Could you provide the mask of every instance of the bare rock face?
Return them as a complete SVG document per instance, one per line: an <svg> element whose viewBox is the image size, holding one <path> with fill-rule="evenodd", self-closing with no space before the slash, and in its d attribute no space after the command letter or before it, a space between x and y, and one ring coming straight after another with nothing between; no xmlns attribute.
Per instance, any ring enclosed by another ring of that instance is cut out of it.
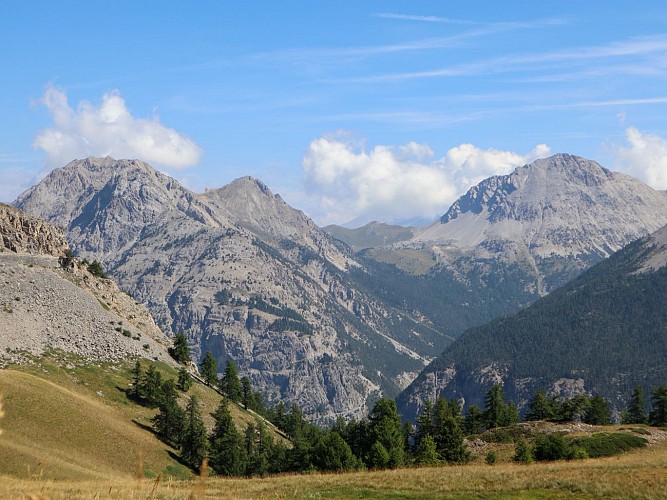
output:
<svg viewBox="0 0 667 500"><path fill-rule="evenodd" d="M233 360L270 404L279 401L296 402L312 420L328 421L338 416L364 416L378 395L396 395L438 351L442 336L434 327L425 327L408 314L390 308L349 280L348 269L360 267L347 249L254 178L242 178L221 189L196 195L140 161L91 158L73 162L55 171L16 200L17 206L65 227L74 251L83 257L99 260L122 288L148 307L162 331L187 334L195 358L210 350L216 358L221 372L227 359Z"/></svg>
<svg viewBox="0 0 667 500"><path fill-rule="evenodd" d="M40 220L10 206L0 204L0 235L1 239L0 252L6 252L36 254L58 256L62 255L69 247L62 230Z"/></svg>

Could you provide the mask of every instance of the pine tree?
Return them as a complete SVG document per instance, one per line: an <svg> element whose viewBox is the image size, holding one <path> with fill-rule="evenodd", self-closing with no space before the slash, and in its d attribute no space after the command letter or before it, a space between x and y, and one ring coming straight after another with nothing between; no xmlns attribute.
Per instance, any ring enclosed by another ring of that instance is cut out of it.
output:
<svg viewBox="0 0 667 500"><path fill-rule="evenodd" d="M529 409L524 420L529 421L548 420L554 417L553 409L543 390L537 389L530 400Z"/></svg>
<svg viewBox="0 0 667 500"><path fill-rule="evenodd" d="M663 385L652 391L652 404L649 419L650 424L654 426L667 426L667 385Z"/></svg>
<svg viewBox="0 0 667 500"><path fill-rule="evenodd" d="M588 424L595 425L607 425L611 424L611 415L607 404L601 396L597 395L591 398L589 407L585 410L582 421Z"/></svg>
<svg viewBox="0 0 667 500"><path fill-rule="evenodd" d="M215 426L209 439L210 447L210 465L219 475L233 476L244 475L247 463L246 449L243 437L236 428L229 410L227 400L223 398L213 415L215 422Z"/></svg>
<svg viewBox="0 0 667 500"><path fill-rule="evenodd" d="M207 351L203 360L201 364L202 376L208 385L213 387L217 386L218 379L217 376L217 361L213 356L210 351Z"/></svg>
<svg viewBox="0 0 667 500"><path fill-rule="evenodd" d="M397 467L403 464L405 457L404 442L400 419L400 417L397 412L395 400L385 398L381 398L375 404L372 410L369 418L370 422L370 435L373 442L381 444L389 456L387 464L391 467ZM378 467L379 463L373 466Z"/></svg>
<svg viewBox="0 0 667 500"><path fill-rule="evenodd" d="M141 403L150 407L155 407L159 405L161 396L162 378L161 373L157 370L153 364L150 364L145 374L140 390Z"/></svg>
<svg viewBox="0 0 667 500"><path fill-rule="evenodd" d="M504 397L504 393L500 385L496 384L490 388L485 397L485 404L484 417L487 430L501 426L503 421L503 417L505 410Z"/></svg>
<svg viewBox="0 0 667 500"><path fill-rule="evenodd" d="M452 406L455 412L461 407L457 404L453 405L449 403L443 398L438 398L434 414L434 419L433 423L434 431L433 439L435 443L437 452L443 461L453 463L466 462L469 458L469 453L464 443L464 436L461 428L459 415L452 412Z"/></svg>
<svg viewBox="0 0 667 500"><path fill-rule="evenodd" d="M194 395L190 397L185 413L185 423L181 443L181 460L194 470L198 470L207 454L207 447L208 443L206 430L201 415L197 398Z"/></svg>
<svg viewBox="0 0 667 500"><path fill-rule="evenodd" d="M417 425L415 437L415 446L419 447L424 437L428 435L433 437L434 433L433 422L433 406L430 400L426 400L424 403L424 407L417 417Z"/></svg>
<svg viewBox="0 0 667 500"><path fill-rule="evenodd" d="M162 383L159 407L159 412L152 420L156 431L164 441L174 447L179 447L184 429L185 413L178 403L178 398L173 380L169 379Z"/></svg>
<svg viewBox="0 0 667 500"><path fill-rule="evenodd" d="M328 471L336 471L351 470L357 468L357 461L352 452L349 446L337 432L333 431L329 431L321 435L318 439L313 449L313 460L314 464L319 470Z"/></svg>
<svg viewBox="0 0 667 500"><path fill-rule="evenodd" d="M187 364L190 360L190 350L188 345L186 336L182 333L177 333L174 338L173 347L169 348L168 351L172 358L180 364Z"/></svg>
<svg viewBox="0 0 667 500"><path fill-rule="evenodd" d="M247 377L241 377L242 395L242 399L243 405L245 409L254 409L254 401L250 379Z"/></svg>
<svg viewBox="0 0 667 500"><path fill-rule="evenodd" d="M464 432L468 435L477 434L483 432L485 428L485 422L483 413L481 409L475 405L471 405L468 409L464 422L463 427Z"/></svg>
<svg viewBox="0 0 667 500"><path fill-rule="evenodd" d="M130 388L128 392L128 396L135 401L140 402L143 398L142 390L144 382L144 375L141 364L139 360L137 360L133 369L133 380L131 390Z"/></svg>
<svg viewBox="0 0 667 500"><path fill-rule="evenodd" d="M231 401L240 402L242 398L242 387L238 375L238 371L236 365L231 360L227 360L224 372L220 383L220 387L222 391Z"/></svg>
<svg viewBox="0 0 667 500"><path fill-rule="evenodd" d="M515 403L511 400L506 404L504 405L501 422L501 426L508 426L513 425L519 422L519 414L518 409Z"/></svg>
<svg viewBox="0 0 667 500"><path fill-rule="evenodd" d="M633 393L626 412L623 413L622 424L646 424L648 421L648 416L645 410L645 399L643 387L638 386L633 389Z"/></svg>
<svg viewBox="0 0 667 500"><path fill-rule="evenodd" d="M531 446L525 439L521 438L517 442L515 446L515 453L512 459L516 462L525 463L531 463L534 459L533 454L533 450Z"/></svg>
<svg viewBox="0 0 667 500"><path fill-rule="evenodd" d="M177 385L178 389L186 393L190 388L192 384L192 379L186 368L182 366L179 370L178 375L178 380Z"/></svg>
<svg viewBox="0 0 667 500"><path fill-rule="evenodd" d="M441 463L440 457L437 451L436 445L431 435L425 434L417 446L415 456L415 463L419 465L428 466L437 465Z"/></svg>

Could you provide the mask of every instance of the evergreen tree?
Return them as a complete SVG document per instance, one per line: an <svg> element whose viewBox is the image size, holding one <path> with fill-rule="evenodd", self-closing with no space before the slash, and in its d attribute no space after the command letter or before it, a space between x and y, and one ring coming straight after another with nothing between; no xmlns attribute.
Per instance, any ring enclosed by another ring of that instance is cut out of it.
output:
<svg viewBox="0 0 667 500"><path fill-rule="evenodd" d="M192 384L192 379L186 368L182 366L179 370L178 375L177 388L183 392L187 392L190 388Z"/></svg>
<svg viewBox="0 0 667 500"><path fill-rule="evenodd" d="M577 394L571 398L563 401L560 405L559 420L566 421L577 421L582 419L585 413L590 406L590 399L584 394Z"/></svg>
<svg viewBox="0 0 667 500"><path fill-rule="evenodd" d="M433 425L434 429L434 434L433 439L435 443L437 451L443 461L453 463L459 463L469 460L469 454L464 443L464 436L461 428L459 415L452 414L452 405L442 398L437 399ZM460 409L459 405L453 405L454 410Z"/></svg>
<svg viewBox="0 0 667 500"><path fill-rule="evenodd" d="M397 467L403 464L405 459L404 442L400 418L397 412L396 404L394 400L386 398L381 398L375 404L372 410L369 418L370 422L370 435L373 442L380 443L388 454L389 458L387 464L391 467ZM379 469L380 463L376 463L373 466Z"/></svg>
<svg viewBox="0 0 667 500"><path fill-rule="evenodd" d="M217 361L213 356L210 351L207 351L203 360L201 364L202 376L203 378L209 386L213 387L217 386L218 379L217 376Z"/></svg>
<svg viewBox="0 0 667 500"><path fill-rule="evenodd" d="M525 439L521 438L517 442L515 446L515 453L512 459L516 462L525 463L531 463L534 459L533 454L533 450L531 446Z"/></svg>
<svg viewBox="0 0 667 500"><path fill-rule="evenodd" d="M405 421L403 425L404 449L408 456L413 448L413 440L415 432L413 425L410 421Z"/></svg>
<svg viewBox="0 0 667 500"><path fill-rule="evenodd" d="M504 393L500 385L496 384L490 388L485 397L485 404L484 417L487 430L488 429L496 428L502 425L505 412Z"/></svg>
<svg viewBox="0 0 667 500"><path fill-rule="evenodd" d="M588 424L595 425L607 425L611 424L611 415L607 404L601 396L597 395L591 398L589 407L585 410L582 421Z"/></svg>
<svg viewBox="0 0 667 500"><path fill-rule="evenodd" d="M224 372L220 383L220 387L223 393L226 394L229 399L235 402L240 402L242 398L242 387L238 375L238 371L236 365L231 360L227 360Z"/></svg>
<svg viewBox="0 0 667 500"><path fill-rule="evenodd" d="M508 426L513 425L519 422L519 414L518 409L515 403L511 400L506 404L504 405L501 423L501 426Z"/></svg>
<svg viewBox="0 0 667 500"><path fill-rule="evenodd" d="M437 465L441 463L441 461L436 446L435 442L430 434L425 434L417 446L415 456L415 463L419 465L428 466Z"/></svg>
<svg viewBox="0 0 667 500"><path fill-rule="evenodd" d="M96 260L95 260L87 266L87 270L93 275L97 277L106 279L107 277L101 264Z"/></svg>
<svg viewBox="0 0 667 500"><path fill-rule="evenodd" d="M132 399L139 402L143 399L142 389L144 382L144 375L141 364L139 360L137 360L134 367L132 372L133 376L132 388L128 392L128 396Z"/></svg>
<svg viewBox="0 0 667 500"><path fill-rule="evenodd" d="M241 378L242 398L243 405L245 409L254 409L254 401L250 379L245 376Z"/></svg>
<svg viewBox="0 0 667 500"><path fill-rule="evenodd" d="M434 428L433 424L434 412L433 406L430 400L426 400L424 403L424 407L417 417L417 427L415 437L415 446L419 447L424 437L428 435L433 437L434 433Z"/></svg>
<svg viewBox="0 0 667 500"><path fill-rule="evenodd" d="M526 413L525 420L529 421L548 420L554 417L554 414L552 406L546 396L545 392L541 389L537 389L530 400L529 407L529 411Z"/></svg>
<svg viewBox="0 0 667 500"><path fill-rule="evenodd" d="M667 426L667 385L662 385L652 391L652 404L649 419L650 424L654 426Z"/></svg>
<svg viewBox="0 0 667 500"><path fill-rule="evenodd" d="M464 432L468 435L477 434L483 432L485 428L485 424L484 415L481 409L475 405L471 405L468 409L467 413L464 420L463 428Z"/></svg>
<svg viewBox="0 0 667 500"><path fill-rule="evenodd" d="M172 358L180 364L187 364L190 360L190 350L188 345L186 336L182 333L177 333L174 338L173 347L169 348L168 351Z"/></svg>
<svg viewBox="0 0 667 500"><path fill-rule="evenodd" d="M178 403L178 398L173 380L169 379L162 383L159 406L159 413L154 416L152 420L156 431L162 440L174 447L179 447L184 429L185 413Z"/></svg>
<svg viewBox="0 0 667 500"><path fill-rule="evenodd" d="M626 412L623 413L622 424L646 424L648 421L648 416L645 410L645 396L643 387L638 386L633 389L633 393Z"/></svg>
<svg viewBox="0 0 667 500"><path fill-rule="evenodd" d="M251 424L247 425L245 436L247 455L247 460L246 475L250 476L255 475L263 475L268 471L270 454L271 456L272 443L265 426L261 421L257 425Z"/></svg>
<svg viewBox="0 0 667 500"><path fill-rule="evenodd" d="M158 406L160 402L162 382L161 373L157 370L153 364L149 364L148 368L145 374L142 385L140 387L140 400L145 406L154 407Z"/></svg>
<svg viewBox="0 0 667 500"><path fill-rule="evenodd" d="M287 420L287 412L284 404L282 400L275 406L275 417L273 421L274 425L280 429L286 432Z"/></svg>
<svg viewBox="0 0 667 500"><path fill-rule="evenodd" d="M181 443L181 459L190 467L196 471L200 468L207 453L207 444L208 446L207 433L201 415L197 398L193 394L190 398L185 411L185 423Z"/></svg>
<svg viewBox="0 0 667 500"><path fill-rule="evenodd" d="M390 457L389 453L380 441L375 441L371 446L367 455L366 462L368 466L372 469L382 469L387 468L390 464Z"/></svg>
<svg viewBox="0 0 667 500"><path fill-rule="evenodd" d="M319 470L328 471L337 471L352 470L357 467L357 461L350 447L340 435L334 431L329 431L321 435L313 448L313 463Z"/></svg>
<svg viewBox="0 0 667 500"><path fill-rule="evenodd" d="M233 421L232 416L229 410L227 400L223 398L213 415L215 423L212 433L209 438L210 450L210 464L217 474L228 476L236 476L243 475L246 470L247 459L246 454L246 448L243 437L236 427Z"/></svg>

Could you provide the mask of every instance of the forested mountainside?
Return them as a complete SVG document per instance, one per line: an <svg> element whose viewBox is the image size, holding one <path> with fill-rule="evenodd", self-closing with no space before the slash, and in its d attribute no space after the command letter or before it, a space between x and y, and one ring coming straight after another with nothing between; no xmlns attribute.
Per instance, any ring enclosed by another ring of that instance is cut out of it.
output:
<svg viewBox="0 0 667 500"><path fill-rule="evenodd" d="M649 237L639 239L587 271L569 284L551 293L520 313L495 320L483 326L468 330L424 371L398 398L399 407L405 416L413 417L426 399L438 394L451 398L462 398L465 403L482 406L485 394L492 385L501 383L507 395L523 408L538 387L553 395L566 397L578 393L602 395L616 409L623 408L633 386L643 386L645 390L662 384L667 378L667 232L666 226Z"/></svg>

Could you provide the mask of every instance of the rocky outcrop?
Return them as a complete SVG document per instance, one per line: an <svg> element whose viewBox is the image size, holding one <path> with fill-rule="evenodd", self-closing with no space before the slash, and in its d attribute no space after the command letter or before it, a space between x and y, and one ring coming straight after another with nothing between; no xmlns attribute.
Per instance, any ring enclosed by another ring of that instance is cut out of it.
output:
<svg viewBox="0 0 667 500"><path fill-rule="evenodd" d="M56 349L74 356L75 362L114 361L143 357L171 362L165 348L171 343L161 332L146 309L120 290L113 281L93 276L83 262L65 255L68 245L62 230L11 207L0 205L0 233L4 242L0 254L0 360L0 364L30 362L31 356L39 356L50 350Z"/></svg>
<svg viewBox="0 0 667 500"><path fill-rule="evenodd" d="M0 203L0 252L26 253L30 254L60 256L69 248L63 231L13 207Z"/></svg>

